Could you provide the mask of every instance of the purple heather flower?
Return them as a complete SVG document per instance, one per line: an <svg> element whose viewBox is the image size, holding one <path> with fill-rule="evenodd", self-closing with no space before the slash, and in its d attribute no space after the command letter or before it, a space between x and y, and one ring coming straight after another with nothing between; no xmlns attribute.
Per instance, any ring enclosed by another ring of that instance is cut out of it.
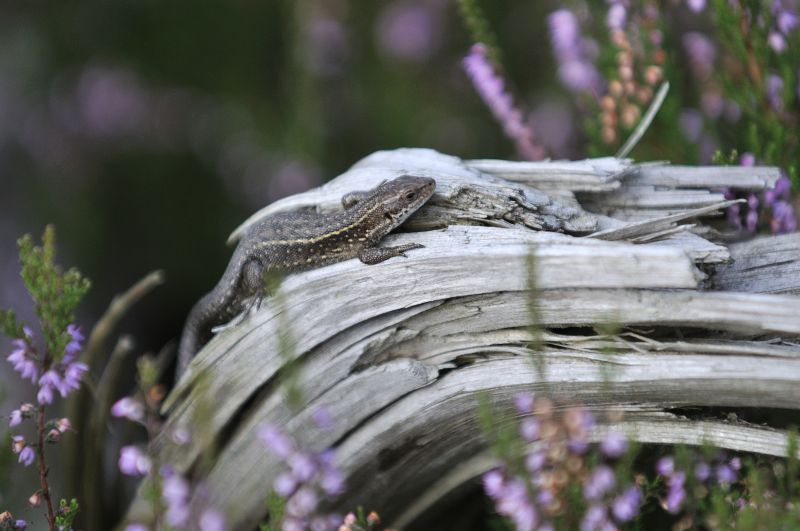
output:
<svg viewBox="0 0 800 531"><path fill-rule="evenodd" d="M632 520L638 514L638 510L641 499L641 494L637 486L632 486L627 489L613 501L611 509L614 516L619 522L626 522Z"/></svg>
<svg viewBox="0 0 800 531"><path fill-rule="evenodd" d="M713 66L716 56L716 49L710 38L703 34L698 32L687 32L682 37L682 43L688 57L694 73L700 80L705 80L709 78L713 71Z"/></svg>
<svg viewBox="0 0 800 531"><path fill-rule="evenodd" d="M748 199L747 203L748 207L748 211L745 218L746 227L749 232L753 232L756 230L758 218L758 209L759 203L758 199L756 195L751 193Z"/></svg>
<svg viewBox="0 0 800 531"><path fill-rule="evenodd" d="M674 462L673 458L669 456L661 457L656 464L656 470L659 475L665 476L669 476L673 473L675 469Z"/></svg>
<svg viewBox="0 0 800 531"><path fill-rule="evenodd" d="M172 526L181 527L185 526L189 519L191 513L188 502L189 499L190 489L188 481L176 473L164 478L162 489L162 497L167 506L166 517L167 522Z"/></svg>
<svg viewBox="0 0 800 531"><path fill-rule="evenodd" d="M533 417L527 417L521 421L519 428L520 434L525 441L530 442L534 442L539 438L540 428L538 420Z"/></svg>
<svg viewBox="0 0 800 531"><path fill-rule="evenodd" d="M755 165L756 160L754 154L747 152L741 154L739 162L741 166L750 167L756 166Z"/></svg>
<svg viewBox="0 0 800 531"><path fill-rule="evenodd" d="M527 489L525 483L519 477L515 477L507 482L500 497L496 501L496 507L499 513L508 516L512 515L523 507L530 504L527 495Z"/></svg>
<svg viewBox="0 0 800 531"><path fill-rule="evenodd" d="M151 465L150 459L136 446L125 446L120 449L120 456L118 462L118 467L123 474L134 476L144 476L149 472Z"/></svg>
<svg viewBox="0 0 800 531"><path fill-rule="evenodd" d="M318 499L316 493L310 488L305 486L298 489L288 500L286 506L286 510L291 516L303 518L310 515L316 510L318 503Z"/></svg>
<svg viewBox="0 0 800 531"><path fill-rule="evenodd" d="M63 377L57 387L62 397L66 397L70 392L78 390L83 376L88 372L89 368L85 363L74 361L66 365Z"/></svg>
<svg viewBox="0 0 800 531"><path fill-rule="evenodd" d="M783 33L787 35L800 24L800 17L795 13L790 12L784 9L777 17L777 24L779 28Z"/></svg>
<svg viewBox="0 0 800 531"><path fill-rule="evenodd" d="M711 472L710 466L706 462L701 462L696 465L695 470L695 477L698 481L703 482L707 481L709 479Z"/></svg>
<svg viewBox="0 0 800 531"><path fill-rule="evenodd" d="M706 6L706 0L687 0L687 4L690 9L695 12L700 12L704 10Z"/></svg>
<svg viewBox="0 0 800 531"><path fill-rule="evenodd" d="M142 524L137 523L133 523L126 526L124 531L150 531L148 527Z"/></svg>
<svg viewBox="0 0 800 531"><path fill-rule="evenodd" d="M557 55L562 56L569 54L576 54L576 44L580 39L580 35L579 26L577 18L573 12L567 9L560 9L548 15L548 24L552 43Z"/></svg>
<svg viewBox="0 0 800 531"><path fill-rule="evenodd" d="M542 469L542 468L546 462L546 455L544 451L538 450L540 451L534 451L528 454L525 459L525 466L527 471L531 473L537 472Z"/></svg>
<svg viewBox="0 0 800 531"><path fill-rule="evenodd" d="M511 95L505 90L505 82L494 70L489 60L486 46L480 43L472 46L470 54L463 59L463 66L479 94L503 128L506 135L515 141L518 151L525 157L531 160L538 160L544 157L543 147L533 144L532 131L524 122L522 112L515 107Z"/></svg>
<svg viewBox="0 0 800 531"><path fill-rule="evenodd" d="M21 339L15 339L12 343L15 349L11 354L7 356L7 360L14 366L14 370L20 373L23 379L29 379L35 384L38 377L38 368L35 362L28 357L29 349L27 343Z"/></svg>
<svg viewBox="0 0 800 531"><path fill-rule="evenodd" d="M144 406L137 400L128 397L124 397L114 403L110 411L113 417L123 417L133 421L140 422L144 417Z"/></svg>
<svg viewBox="0 0 800 531"><path fill-rule="evenodd" d="M626 7L620 3L613 3L609 9L606 18L606 25L613 30L621 30L625 24L627 15Z"/></svg>
<svg viewBox="0 0 800 531"><path fill-rule="evenodd" d="M715 472L717 479L718 483L730 483L736 481L737 477L735 471L729 466L725 464L720 464L715 468Z"/></svg>
<svg viewBox="0 0 800 531"><path fill-rule="evenodd" d="M783 53L788 47L785 37L780 33L776 31L770 31L767 41L770 48L777 53Z"/></svg>
<svg viewBox="0 0 800 531"><path fill-rule="evenodd" d="M790 233L795 231L798 225L796 216L792 207L786 202L781 200L775 202L772 208L772 219L770 220L771 228L775 233Z"/></svg>
<svg viewBox="0 0 800 531"><path fill-rule="evenodd" d="M738 471L741 469L742 465L741 458L737 457L733 457L729 462L729 465L732 470Z"/></svg>
<svg viewBox="0 0 800 531"><path fill-rule="evenodd" d="M22 422L23 418L22 412L18 409L11 412L9 423L9 427L14 427L18 425Z"/></svg>
<svg viewBox="0 0 800 531"><path fill-rule="evenodd" d="M35 453L32 447L26 446L20 451L18 461L24 465L27 466L31 465L35 459Z"/></svg>
<svg viewBox="0 0 800 531"><path fill-rule="evenodd" d="M290 472L286 471L279 474L275 479L273 483L273 488L278 495L285 498L291 495L297 487L298 481Z"/></svg>
<svg viewBox="0 0 800 531"><path fill-rule="evenodd" d="M514 400L515 407L519 413L524 415L531 414L533 411L535 396L532 392L520 392L515 395Z"/></svg>
<svg viewBox="0 0 800 531"><path fill-rule="evenodd" d="M26 521L21 519L19 519L15 521L14 526L14 530L17 531L26 531L28 525Z"/></svg>
<svg viewBox="0 0 800 531"><path fill-rule="evenodd" d="M584 516L580 524L580 531L595 531L602 528L607 521L607 517L606 508L601 505L593 505L588 507Z"/></svg>
<svg viewBox="0 0 800 531"><path fill-rule="evenodd" d="M688 140L691 142L697 142L700 138L703 128L703 117L696 109L684 109L680 111L679 120L679 126Z"/></svg>
<svg viewBox="0 0 800 531"><path fill-rule="evenodd" d="M308 481L317 473L317 467L314 461L310 455L305 453L293 453L287 460L293 474L299 481L304 482Z"/></svg>
<svg viewBox="0 0 800 531"><path fill-rule="evenodd" d="M706 115L707 116L712 119L717 119L722 113L724 109L725 103L721 95L716 92L707 92L701 95L701 107Z"/></svg>
<svg viewBox="0 0 800 531"><path fill-rule="evenodd" d="M503 475L499 470L495 469L484 474L482 479L484 490L487 494L489 496L496 499L500 497L504 489L505 480Z"/></svg>
<svg viewBox="0 0 800 531"><path fill-rule="evenodd" d="M589 476L583 486L583 495L586 500L599 500L603 495L614 487L615 483L615 477L611 468L605 465L600 465Z"/></svg>
<svg viewBox="0 0 800 531"><path fill-rule="evenodd" d="M71 363L82 348L82 344L84 337L79 327L71 323L67 328L67 332L72 338L65 348L65 356L61 363Z"/></svg>
<svg viewBox="0 0 800 531"><path fill-rule="evenodd" d="M529 504L522 504L517 511L510 515L509 515L514 523L517 531L534 531L537 520L537 512L533 505Z"/></svg>
<svg viewBox="0 0 800 531"><path fill-rule="evenodd" d="M377 39L381 49L389 55L397 59L415 62L425 61L439 47L441 39L440 18L430 5L425 3L399 0L391 3L380 15L376 26L377 30Z"/></svg>
<svg viewBox="0 0 800 531"><path fill-rule="evenodd" d="M623 455L627 451L628 445L626 437L621 433L614 431L610 431L602 441L600 447L603 454L610 458L617 458Z"/></svg>
<svg viewBox="0 0 800 531"><path fill-rule="evenodd" d="M316 408L312 415L312 419L319 428L324 429L331 429L334 425L334 420L329 408L325 406L321 406Z"/></svg>
<svg viewBox="0 0 800 531"><path fill-rule="evenodd" d="M306 531L306 527L303 522L295 518L289 517L285 517L281 524L281 531Z"/></svg>
<svg viewBox="0 0 800 531"><path fill-rule="evenodd" d="M682 486L669 489L664 505L665 509L671 514L676 514L679 512L685 497L685 492Z"/></svg>
<svg viewBox="0 0 800 531"><path fill-rule="evenodd" d="M783 107L782 93L784 88L784 81L780 76L773 74L767 75L766 86L767 98L771 107L777 111L781 111Z"/></svg>
<svg viewBox="0 0 800 531"><path fill-rule="evenodd" d="M224 517L221 512L213 508L209 508L202 512L198 522L199 531L224 531L227 529Z"/></svg>
<svg viewBox="0 0 800 531"><path fill-rule="evenodd" d="M18 454L25 448L25 437L18 435L12 436L12 441L11 448L13 453Z"/></svg>
<svg viewBox="0 0 800 531"><path fill-rule="evenodd" d="M336 469L331 469L323 472L320 477L319 482L321 489L329 496L334 496L340 494L344 491L344 479L340 471Z"/></svg>
<svg viewBox="0 0 800 531"><path fill-rule="evenodd" d="M62 385L61 378L55 370L51 369L43 374L39 379L40 388L37 394L37 399L40 404L45 405L51 404L53 401L53 390L58 388Z"/></svg>
<svg viewBox="0 0 800 531"><path fill-rule="evenodd" d="M581 38L578 20L574 13L567 9L560 9L548 15L548 24L554 53L559 64L558 75L564 85L570 90L577 92L588 91L595 95L599 93L601 78L591 59L593 54L591 41Z"/></svg>
<svg viewBox="0 0 800 531"><path fill-rule="evenodd" d="M294 452L294 446L292 440L276 426L272 424L265 424L259 431L258 435L265 444L269 450L277 456L283 458L287 457Z"/></svg>
<svg viewBox="0 0 800 531"><path fill-rule="evenodd" d="M672 488L681 488L685 485L685 480L686 474L682 471L674 471L666 480L667 485Z"/></svg>

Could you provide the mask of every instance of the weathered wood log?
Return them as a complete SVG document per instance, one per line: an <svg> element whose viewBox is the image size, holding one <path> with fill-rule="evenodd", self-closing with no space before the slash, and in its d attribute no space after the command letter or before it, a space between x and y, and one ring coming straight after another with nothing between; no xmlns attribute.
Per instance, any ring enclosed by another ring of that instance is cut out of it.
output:
<svg viewBox="0 0 800 531"><path fill-rule="evenodd" d="M334 507L344 511L360 504L376 508L390 525L404 525L492 465L475 418L476 396L487 392L498 408L508 412L512 395L524 388L552 394L563 403L582 403L599 414L626 412L620 425L632 438L645 442L698 444L707 439L722 448L784 456L786 435L778 430L739 423L683 418L672 413L674 407L759 407L796 409L800 399L800 302L796 264L787 239L778 262L756 266L774 271L770 281L739 290L735 266L719 267L732 256L725 245L704 238L703 218L727 206L710 187L760 189L773 185L778 172L768 168L673 168L606 159L573 163L516 163L504 161L464 161L425 149L374 153L325 186L272 204L244 224L279 210L298 208L334 209L344 192L366 188L405 172L435 177L438 192L405 229L425 231L391 236L388 243L414 241L426 245L403 258L368 267L354 260L288 276L275 296L237 326L220 333L197 356L166 402L167 428L154 447L180 471L193 471L205 479L210 492L197 504L209 502L225 510L235 529L250 529L264 514L266 492L283 465L263 448L254 433L266 421L279 424L309 449L335 448L349 488ZM636 204L652 214L635 223L585 211L569 194L602 198L645 186L694 189L714 200L698 209L694 194L674 194L677 214L662 215L644 199ZM280 373L291 362L303 394L299 409L289 408L280 385ZM211 435L177 446L168 433L200 422ZM324 404L337 421L331 430L315 429L311 417ZM732 248L738 263L753 263L763 247ZM202 455L213 457L211 470L197 466ZM132 507L132 516L148 508L141 501Z"/></svg>

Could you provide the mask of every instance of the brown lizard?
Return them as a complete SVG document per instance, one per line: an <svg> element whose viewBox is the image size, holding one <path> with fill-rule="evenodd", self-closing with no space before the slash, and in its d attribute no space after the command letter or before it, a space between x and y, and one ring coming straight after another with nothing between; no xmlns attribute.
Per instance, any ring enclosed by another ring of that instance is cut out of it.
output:
<svg viewBox="0 0 800 531"><path fill-rule="evenodd" d="M395 247L378 247L380 240L403 222L430 198L435 188L435 181L431 178L406 175L383 183L369 191L348 193L341 199L345 210L328 214L301 212L276 213L261 220L249 228L238 245L222 277L213 290L199 300L189 314L180 342L177 375L181 375L194 355L211 337L212 328L228 321L260 300L265 284L265 275L272 272L287 273L326 265L356 257L365 264L376 264L396 256L405 256L405 251L423 247L413 243Z"/></svg>

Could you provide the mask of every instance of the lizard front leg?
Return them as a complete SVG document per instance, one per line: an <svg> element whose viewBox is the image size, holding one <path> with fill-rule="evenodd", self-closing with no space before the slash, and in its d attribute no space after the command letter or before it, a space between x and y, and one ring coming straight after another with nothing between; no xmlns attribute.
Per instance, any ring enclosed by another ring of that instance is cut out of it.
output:
<svg viewBox="0 0 800 531"><path fill-rule="evenodd" d="M361 262L370 265L378 264L390 258L398 256L406 257L405 251L421 248L424 248L424 245L413 243L392 247L367 247L360 249L358 257Z"/></svg>

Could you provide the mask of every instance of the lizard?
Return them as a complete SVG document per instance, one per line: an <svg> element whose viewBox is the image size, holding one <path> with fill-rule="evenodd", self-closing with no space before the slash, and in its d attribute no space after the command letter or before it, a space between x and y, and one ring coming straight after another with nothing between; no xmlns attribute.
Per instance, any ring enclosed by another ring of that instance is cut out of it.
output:
<svg viewBox="0 0 800 531"><path fill-rule="evenodd" d="M240 240L224 273L214 288L194 305L189 314L179 343L177 377L182 374L194 355L211 337L213 328L260 303L267 274L284 274L322 266L357 257L363 264L374 265L393 257L404 256L406 251L424 247L420 244L412 243L394 247L382 247L378 245L381 239L400 225L432 196L436 185L433 178L404 175L394 179L385 181L372 190L346 193L341 199L344 210L326 214L307 212L281 212L270 215L251 226Z"/></svg>

